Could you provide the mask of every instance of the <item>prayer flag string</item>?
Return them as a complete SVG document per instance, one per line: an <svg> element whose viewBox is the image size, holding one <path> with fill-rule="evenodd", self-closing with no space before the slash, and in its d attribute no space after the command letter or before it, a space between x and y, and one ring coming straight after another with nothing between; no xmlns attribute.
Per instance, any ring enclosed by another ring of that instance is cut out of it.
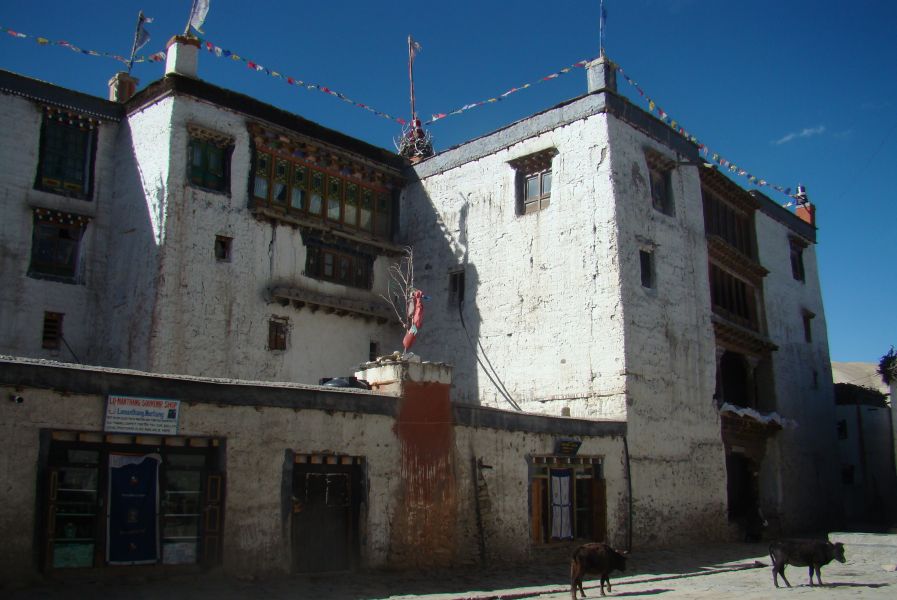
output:
<svg viewBox="0 0 897 600"><path fill-rule="evenodd" d="M127 65L130 61L129 57L119 55L107 52L85 49L79 47L64 40L53 40L40 36L30 35L0 26L0 30L15 38L22 39L33 39L38 45L45 46L60 46L81 54L92 56L99 56L114 59ZM165 51L150 55L135 57L134 62L162 62L165 58Z"/></svg>
<svg viewBox="0 0 897 600"><path fill-rule="evenodd" d="M486 104L498 102L512 94L529 88L536 84L555 79L569 72L575 68L584 68L589 64L590 60L581 60L571 65L537 80L517 87L514 87L495 97L468 104L450 112L433 114L430 120L427 121L423 124L430 124L450 116L456 115L469 110Z"/></svg>
<svg viewBox="0 0 897 600"><path fill-rule="evenodd" d="M647 103L649 112L656 115L659 119L688 140L697 145L699 152L720 166L732 173L746 178L750 184L761 187L769 187L790 197L793 199L781 206L788 208L797 204L797 196L793 194L791 188L774 184L753 175L746 170L713 151L685 129L680 123L673 119L651 98L647 95L641 87L624 72L623 68L617 65L616 69L623 77Z"/></svg>

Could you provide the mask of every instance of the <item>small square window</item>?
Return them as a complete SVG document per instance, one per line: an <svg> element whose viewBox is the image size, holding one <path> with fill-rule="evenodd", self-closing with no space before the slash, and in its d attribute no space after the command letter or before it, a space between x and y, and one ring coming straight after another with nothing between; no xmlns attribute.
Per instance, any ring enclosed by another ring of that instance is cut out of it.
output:
<svg viewBox="0 0 897 600"><path fill-rule="evenodd" d="M220 262L230 262L231 256L232 238L218 235L215 239L214 250L216 259Z"/></svg>
<svg viewBox="0 0 897 600"><path fill-rule="evenodd" d="M274 351L281 351L286 350L287 345L288 325L288 319L280 317L272 317L269 321L269 326L268 349Z"/></svg>
<svg viewBox="0 0 897 600"><path fill-rule="evenodd" d="M641 283L643 287L651 289L655 288L656 282L654 260L654 256L653 252L645 250L640 250L639 252L641 279Z"/></svg>
<svg viewBox="0 0 897 600"><path fill-rule="evenodd" d="M62 330L64 314L53 312L45 312L44 316L42 334L42 348L56 350L60 348L62 337Z"/></svg>

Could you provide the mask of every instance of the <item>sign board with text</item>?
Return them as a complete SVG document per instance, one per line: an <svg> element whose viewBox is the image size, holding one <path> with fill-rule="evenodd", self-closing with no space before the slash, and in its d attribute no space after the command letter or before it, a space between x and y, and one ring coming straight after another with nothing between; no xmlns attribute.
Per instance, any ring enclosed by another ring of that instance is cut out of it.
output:
<svg viewBox="0 0 897 600"><path fill-rule="evenodd" d="M179 400L110 395L107 400L104 431L109 432L166 435L177 435L179 426Z"/></svg>

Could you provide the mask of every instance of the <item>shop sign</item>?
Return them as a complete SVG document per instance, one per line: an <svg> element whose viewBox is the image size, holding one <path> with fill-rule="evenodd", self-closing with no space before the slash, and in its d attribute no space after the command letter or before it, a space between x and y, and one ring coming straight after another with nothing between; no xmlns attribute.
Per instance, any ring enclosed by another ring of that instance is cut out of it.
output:
<svg viewBox="0 0 897 600"><path fill-rule="evenodd" d="M110 395L107 400L104 431L109 432L166 435L177 435L179 426L179 400Z"/></svg>

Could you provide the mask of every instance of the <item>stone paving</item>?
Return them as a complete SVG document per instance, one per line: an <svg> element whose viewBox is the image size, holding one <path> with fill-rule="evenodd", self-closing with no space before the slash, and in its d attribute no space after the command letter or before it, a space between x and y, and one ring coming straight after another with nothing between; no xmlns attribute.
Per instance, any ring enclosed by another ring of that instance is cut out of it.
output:
<svg viewBox="0 0 897 600"><path fill-rule="evenodd" d="M527 598L542 600L565 600L570 598L568 564L551 564L515 568L473 569L407 573L367 572L352 574L284 577L258 581L242 580L220 573L175 576L164 580L133 578L127 581L87 581L63 584L45 580L25 589L0 589L0 596L11 600L80 598L126 598L130 600L230 600L243 599L290 600L313 599L344 600L382 599L471 600L513 600ZM847 563L833 562L822 569L823 587L809 586L806 567L787 567L786 574L793 587L776 589L773 585L767 543L749 544L719 544L632 553L626 573L612 575L613 591L608 598L639 596L665 598L736 598L743 600L802 597L829 598L896 598L897 592L897 534L831 533L829 539L845 543ZM583 584L589 598L601 597L598 582L590 579Z"/></svg>

